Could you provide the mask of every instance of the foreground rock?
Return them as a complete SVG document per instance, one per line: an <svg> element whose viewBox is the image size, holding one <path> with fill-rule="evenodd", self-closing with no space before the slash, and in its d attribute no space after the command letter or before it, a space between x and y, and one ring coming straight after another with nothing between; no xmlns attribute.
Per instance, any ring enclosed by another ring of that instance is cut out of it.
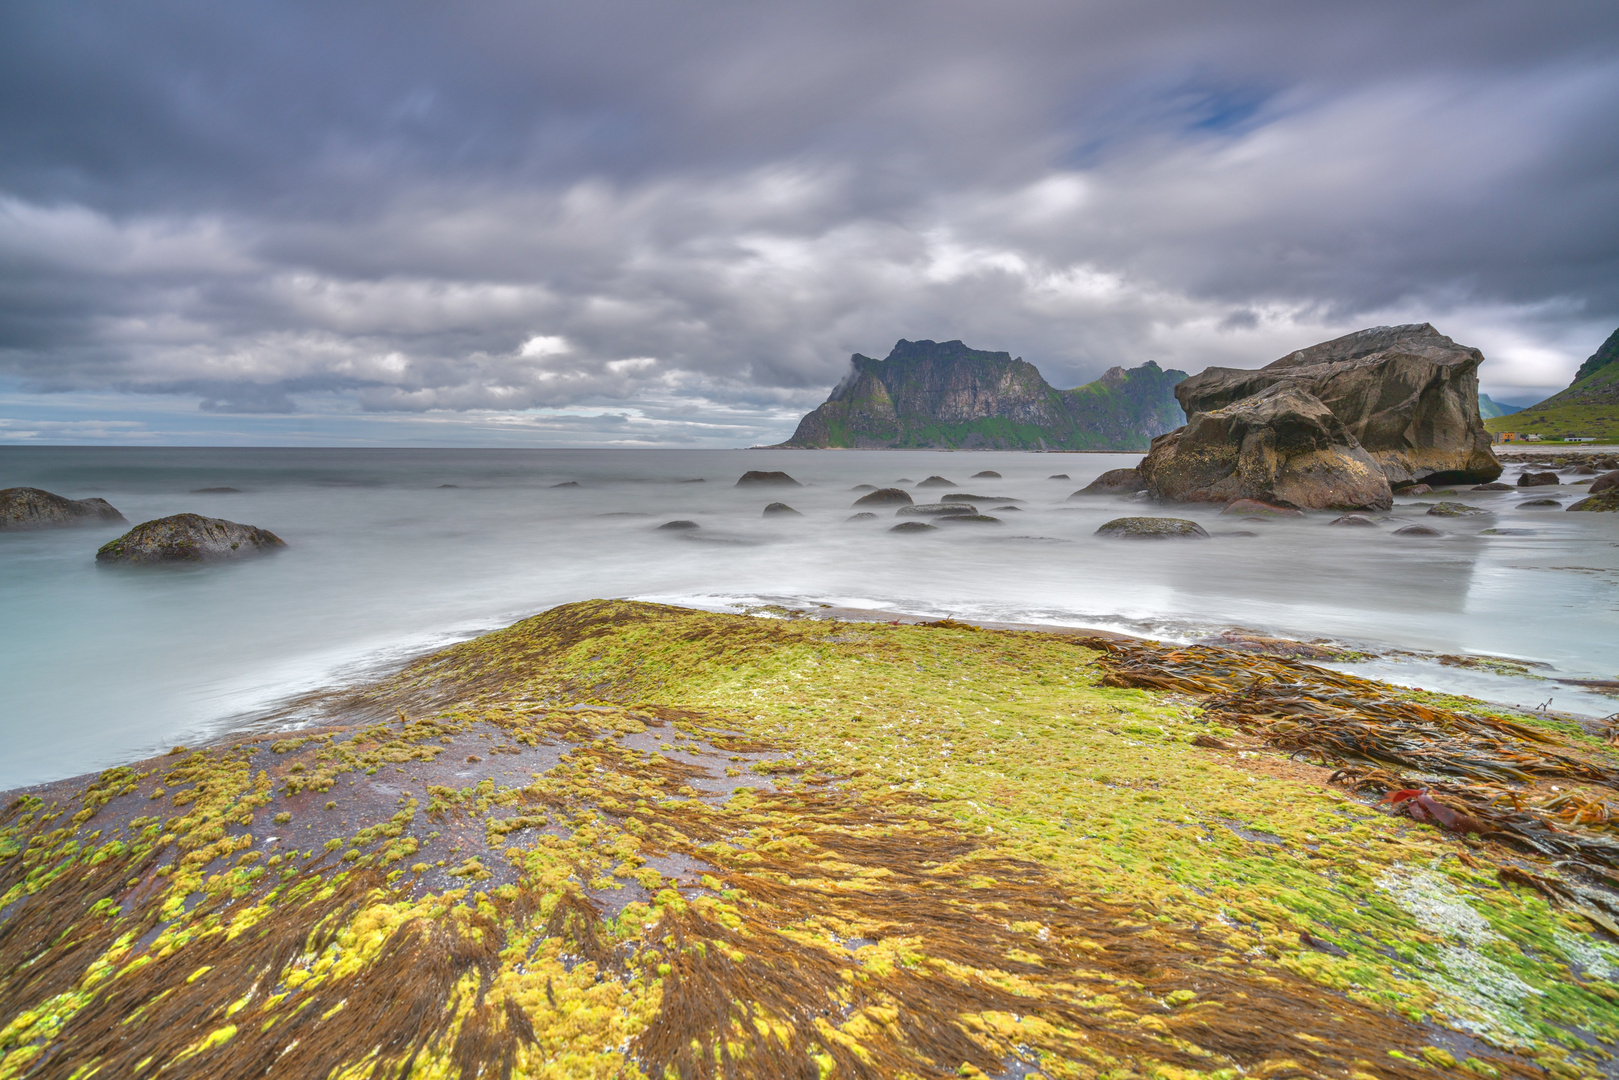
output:
<svg viewBox="0 0 1619 1080"><path fill-rule="evenodd" d="M1209 534L1197 523L1187 519L1142 516L1118 518L1104 524L1095 531L1097 536L1158 539L1163 538L1207 538Z"/></svg>
<svg viewBox="0 0 1619 1080"><path fill-rule="evenodd" d="M1484 357L1477 349L1461 346L1426 323L1371 328L1301 350L1256 370L1210 368L1181 382L1174 392L1189 417L1226 408L1278 386L1291 387L1323 404L1346 429L1354 445L1370 455L1394 487L1425 481L1433 484L1494 481L1502 471L1479 413L1477 369Z"/></svg>
<svg viewBox="0 0 1619 1080"><path fill-rule="evenodd" d="M798 487L802 485L788 474L781 471L769 471L749 470L740 477L735 486L739 487L760 486L787 486Z"/></svg>
<svg viewBox="0 0 1619 1080"><path fill-rule="evenodd" d="M1146 486L1139 470L1135 468L1107 470L1084 488L1074 492L1071 498L1085 495L1104 494L1128 494L1143 490Z"/></svg>
<svg viewBox="0 0 1619 1080"><path fill-rule="evenodd" d="M143 564L220 561L265 553L286 546L285 542L274 534L259 527L187 513L145 522L100 548L95 558L98 562Z"/></svg>
<svg viewBox="0 0 1619 1080"><path fill-rule="evenodd" d="M1619 490L1619 471L1611 471L1600 476L1591 483L1588 489L1589 494L1595 495L1614 490Z"/></svg>
<svg viewBox="0 0 1619 1080"><path fill-rule="evenodd" d="M1392 490L1382 468L1320 400L1292 385L1274 384L1224 407L1196 413L1184 428L1157 438L1138 469L1147 489L1155 497L1172 501L1230 503L1244 499L1296 508L1385 510L1392 506Z"/></svg>
<svg viewBox="0 0 1619 1080"><path fill-rule="evenodd" d="M1599 494L1590 496L1568 506L1568 511L1579 511L1612 512L1619 511L1619 489L1610 489Z"/></svg>
<svg viewBox="0 0 1619 1080"><path fill-rule="evenodd" d="M102 498L72 500L44 490L26 487L0 489L0 531L15 531L126 522L126 518Z"/></svg>

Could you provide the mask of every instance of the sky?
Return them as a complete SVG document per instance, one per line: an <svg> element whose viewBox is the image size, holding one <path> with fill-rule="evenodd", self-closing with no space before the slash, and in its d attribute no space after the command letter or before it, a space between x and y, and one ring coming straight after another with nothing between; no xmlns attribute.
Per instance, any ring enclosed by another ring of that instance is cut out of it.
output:
<svg viewBox="0 0 1619 1080"><path fill-rule="evenodd" d="M1485 354L1483 390L1522 405L1554 393L1619 323L1619 5L1601 2L1071 0L488 2L10 0L0 7L0 443L737 447L781 440L845 373L851 352L883 357L898 338L952 340L1025 357L1059 388L1088 382L1113 365L1258 367L1295 349L1370 325L1426 321Z"/></svg>

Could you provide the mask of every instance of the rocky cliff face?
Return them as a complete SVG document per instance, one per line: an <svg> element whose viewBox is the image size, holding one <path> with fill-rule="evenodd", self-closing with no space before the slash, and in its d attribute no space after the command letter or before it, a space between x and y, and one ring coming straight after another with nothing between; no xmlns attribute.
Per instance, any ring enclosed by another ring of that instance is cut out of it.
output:
<svg viewBox="0 0 1619 1080"><path fill-rule="evenodd" d="M1007 353L971 349L960 342L900 341L884 361L854 354L849 375L833 391L825 403L804 417L784 447L830 448L1143 449L1154 435L1173 429L1182 419L1171 388L1186 375L1149 364L1130 371L1115 367L1096 382L1067 392L1053 389L1034 366Z"/></svg>
<svg viewBox="0 0 1619 1080"><path fill-rule="evenodd" d="M1288 385L1309 394L1326 406L1397 487L1412 483L1487 482L1502 471L1490 449L1490 439L1479 413L1477 368L1484 358L1479 350L1459 345L1426 323L1368 329L1300 350L1257 370L1211 368L1178 384L1174 393L1189 416L1215 411L1277 385Z"/></svg>

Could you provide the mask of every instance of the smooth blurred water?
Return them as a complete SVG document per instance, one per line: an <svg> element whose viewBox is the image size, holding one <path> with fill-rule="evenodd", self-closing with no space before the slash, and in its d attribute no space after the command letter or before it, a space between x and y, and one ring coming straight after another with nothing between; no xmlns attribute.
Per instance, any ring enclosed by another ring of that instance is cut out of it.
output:
<svg viewBox="0 0 1619 1080"><path fill-rule="evenodd" d="M1328 527L1331 514L1277 522L1234 521L1211 508L1154 508L1114 497L1068 499L1102 470L1134 464L1139 455L905 452L0 448L0 487L36 486L72 497L105 496L134 523L186 510L266 527L289 542L280 554L241 563L172 569L98 567L93 554L119 527L0 534L0 788L83 772L221 732L280 699L341 680L365 677L409 655L575 599L630 596L723 609L747 601L812 601L936 615L1098 626L1186 641L1229 626L1304 638L1325 637L1411 650L1512 656L1548 664L1552 677L1619 677L1619 515L1517 509L1527 494L1466 492L1464 501L1498 511L1492 518L1434 519L1445 538L1413 541L1379 530ZM998 525L945 524L933 534L890 534L891 508L877 521L848 523L856 484L919 481L933 473L958 482L958 488L916 492L917 502L953 490L1023 499ZM1365 669L1407 683L1598 715L1619 704L1557 683L1511 679L1396 656ZM1194 517L1215 535L1209 541L1111 542L1091 535L1108 518L1141 513ZM735 488L745 469L785 469L806 486L785 491ZM761 508L782 498L805 516L763 519ZM656 530L672 517L700 522L692 534ZM1530 530L1525 536L1479 536L1489 527ZM1570 502L1583 488L1534 489ZM240 494L191 494L214 485L236 487ZM1416 520L1425 508L1403 505L1393 516ZM968 480L982 468L1002 472L1003 480Z"/></svg>

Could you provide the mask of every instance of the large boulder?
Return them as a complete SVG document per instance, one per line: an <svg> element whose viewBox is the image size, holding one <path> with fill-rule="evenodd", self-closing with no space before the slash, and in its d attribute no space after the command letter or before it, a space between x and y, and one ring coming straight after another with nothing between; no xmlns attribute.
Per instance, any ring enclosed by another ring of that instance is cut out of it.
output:
<svg viewBox="0 0 1619 1080"><path fill-rule="evenodd" d="M189 513L183 513L143 523L102 547L95 556L98 562L127 563L160 563L217 561L259 554L286 546L285 542L269 531L257 527Z"/></svg>
<svg viewBox="0 0 1619 1080"><path fill-rule="evenodd" d="M1590 484L1589 493L1595 495L1606 491L1619 489L1619 471L1611 471L1600 476Z"/></svg>
<svg viewBox="0 0 1619 1080"><path fill-rule="evenodd" d="M1289 383L1277 383L1216 409L1196 412L1185 427L1157 438L1138 468L1147 490L1157 499L1227 503L1244 500L1304 509L1389 509L1393 493L1384 471L1325 404L1306 391Z"/></svg>
<svg viewBox="0 0 1619 1080"><path fill-rule="evenodd" d="M1177 384L1175 394L1188 416L1217 411L1280 384L1301 389L1324 404L1396 487L1424 480L1434 484L1493 481L1502 473L1478 409L1478 367L1484 357L1477 349L1461 346L1425 323L1367 329L1295 352L1257 370L1210 368Z"/></svg>
<svg viewBox="0 0 1619 1080"><path fill-rule="evenodd" d="M69 499L44 490L26 487L0 489L0 531L25 530L126 522L125 517L102 498L77 500Z"/></svg>
<svg viewBox="0 0 1619 1080"><path fill-rule="evenodd" d="M1107 470L1084 488L1074 492L1071 498L1083 495L1104 494L1128 494L1143 490L1145 486L1138 469L1131 468Z"/></svg>

